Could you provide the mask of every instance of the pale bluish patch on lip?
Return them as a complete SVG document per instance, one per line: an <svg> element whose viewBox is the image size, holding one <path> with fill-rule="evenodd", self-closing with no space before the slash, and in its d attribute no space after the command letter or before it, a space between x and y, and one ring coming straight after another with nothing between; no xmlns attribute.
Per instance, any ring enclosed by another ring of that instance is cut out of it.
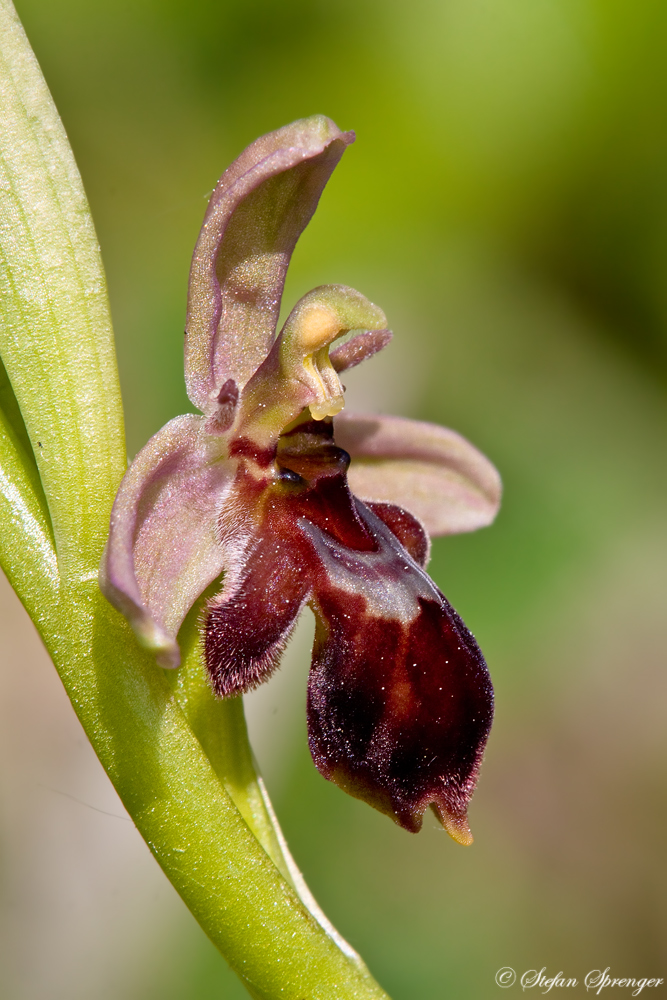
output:
<svg viewBox="0 0 667 1000"><path fill-rule="evenodd" d="M373 617L408 625L418 618L421 610L419 599L440 602L441 596L427 575L408 554L393 534L373 512L363 507L363 518L372 534L380 543L376 551L360 551L344 546L304 517L298 519L298 527L311 541L333 584L348 594L362 597Z"/></svg>

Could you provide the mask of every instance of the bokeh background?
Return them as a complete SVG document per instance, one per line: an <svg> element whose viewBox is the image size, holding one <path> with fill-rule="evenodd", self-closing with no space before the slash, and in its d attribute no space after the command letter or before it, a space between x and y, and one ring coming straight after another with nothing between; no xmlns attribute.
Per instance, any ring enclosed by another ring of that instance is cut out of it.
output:
<svg viewBox="0 0 667 1000"><path fill-rule="evenodd" d="M287 305L317 283L349 283L383 306L396 335L390 349L348 377L350 407L403 414L450 425L472 439L500 468L505 484L504 507L492 529L434 543L432 574L477 636L487 656L497 691L497 715L471 817L475 845L463 850L426 818L422 834L411 836L318 777L307 755L304 709L310 623L306 616L280 675L248 701L252 738L288 840L320 904L395 1000L496 997L494 974L501 965L578 977L608 966L616 976L666 976L667 822L665 435L667 348L667 9L659 0L98 0L19 0L17 6L68 130L94 213L108 276L132 455L169 418L190 408L183 387L181 346L189 259L207 198L223 168L256 136L316 111L357 132L295 254L286 292ZM246 994L170 888L130 823L83 737L32 627L5 586L1 606L0 802L0 993L11 1000L240 1000Z"/></svg>

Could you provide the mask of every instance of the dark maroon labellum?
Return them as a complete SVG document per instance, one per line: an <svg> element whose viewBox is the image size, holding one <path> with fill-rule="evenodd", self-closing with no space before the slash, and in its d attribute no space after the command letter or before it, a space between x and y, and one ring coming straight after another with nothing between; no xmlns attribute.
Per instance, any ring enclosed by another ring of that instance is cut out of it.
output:
<svg viewBox="0 0 667 1000"><path fill-rule="evenodd" d="M486 665L475 639L422 568L429 546L423 529L412 515L390 504L365 505L350 494L345 477L350 457L334 444L330 422L311 421L282 436L277 450L278 478L260 481L241 465L235 483L235 503L261 513L247 545L244 571L209 605L204 650L214 689L221 696L241 693L262 682L274 670L303 604L309 602L316 614L317 626L308 694L309 745L315 764L325 777L386 813L411 832L420 829L424 810L430 804L450 833L461 842L470 842L466 815L492 719L493 693Z"/></svg>

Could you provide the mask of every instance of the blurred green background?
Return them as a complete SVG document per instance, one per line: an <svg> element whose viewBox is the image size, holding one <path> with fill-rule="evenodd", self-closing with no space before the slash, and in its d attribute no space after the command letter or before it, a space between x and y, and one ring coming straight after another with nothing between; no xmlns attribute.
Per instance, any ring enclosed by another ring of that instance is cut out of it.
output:
<svg viewBox="0 0 667 1000"><path fill-rule="evenodd" d="M665 975L667 930L667 781L665 560L665 397L667 349L667 7L659 0L284 0L22 0L16 3L68 131L90 200L107 270L132 455L170 417L186 411L181 349L189 259L207 200L220 172L257 135L318 111L357 133L296 252L287 285L286 306L318 283L349 283L383 306L396 335L389 350L350 376L350 407L402 413L456 427L493 458L505 481L504 507L492 529L435 543L431 573L479 638L498 692L496 721L470 817L476 843L468 850L455 845L427 817L422 834L413 837L319 778L310 761L305 738L305 641L301 641L292 683L279 682L250 712L258 750L289 843L324 911L365 958L394 1000L497 997L494 974L503 965L582 977L592 968L635 977ZM246 994L189 916L174 905L172 916L122 989L128 1000L240 998ZM100 968L124 965L123 948L110 936ZM47 996L78 997L75 972ZM117 996L103 971L89 1000ZM17 973L15 996L30 992Z"/></svg>

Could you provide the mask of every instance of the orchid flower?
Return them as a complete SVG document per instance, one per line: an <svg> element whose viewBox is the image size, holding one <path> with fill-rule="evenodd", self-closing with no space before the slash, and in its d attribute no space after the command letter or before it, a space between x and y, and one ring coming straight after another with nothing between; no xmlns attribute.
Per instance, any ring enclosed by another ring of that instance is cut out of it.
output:
<svg viewBox="0 0 667 1000"><path fill-rule="evenodd" d="M128 469L115 500L101 574L103 594L128 618L141 644L155 652L160 667L179 667L178 628L197 598L223 573L221 591L208 603L203 620L203 644L211 686L221 698L241 694L266 680L274 670L302 609L308 603L316 617L316 631L308 689L309 744L315 765L326 778L385 813L409 831L418 831L429 804L452 837L463 844L472 840L466 816L492 719L493 693L486 665L473 636L425 571L431 536L468 531L491 523L499 505L500 483L496 469L471 444L451 430L402 418L344 414L344 388L338 375L387 346L391 337L383 311L353 289L338 285L317 287L297 303L277 336L276 330L286 270L297 239L312 216L324 186L354 134L341 132L330 119L315 115L258 139L225 171L211 197L191 264L185 345L185 375L189 398L202 414L174 418L148 442Z"/></svg>

